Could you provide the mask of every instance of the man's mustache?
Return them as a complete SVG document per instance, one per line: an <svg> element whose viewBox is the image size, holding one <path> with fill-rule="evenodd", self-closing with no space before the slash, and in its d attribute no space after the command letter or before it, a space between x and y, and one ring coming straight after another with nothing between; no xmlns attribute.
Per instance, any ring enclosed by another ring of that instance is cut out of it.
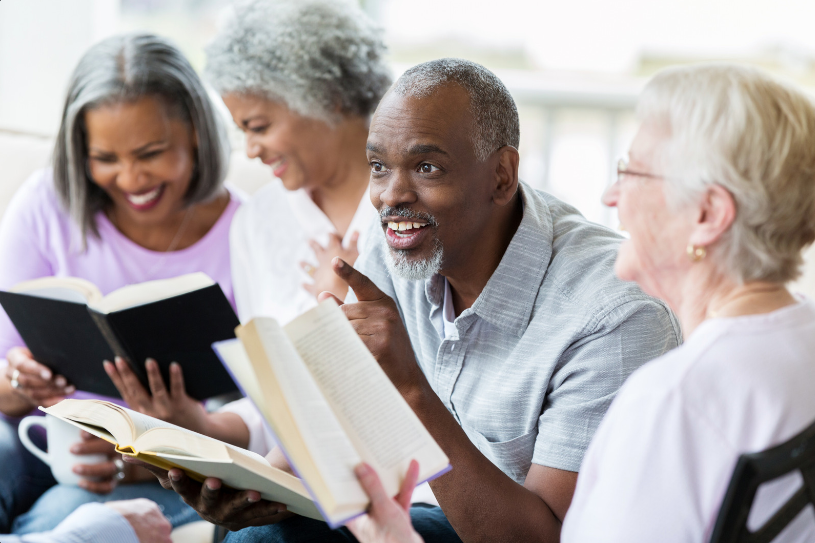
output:
<svg viewBox="0 0 815 543"><path fill-rule="evenodd" d="M392 217L396 216L408 219L417 219L425 222L432 227L437 227L438 223L433 215L428 213L415 211L402 207L394 208L386 206L379 211L381 220L383 220L387 217Z"/></svg>

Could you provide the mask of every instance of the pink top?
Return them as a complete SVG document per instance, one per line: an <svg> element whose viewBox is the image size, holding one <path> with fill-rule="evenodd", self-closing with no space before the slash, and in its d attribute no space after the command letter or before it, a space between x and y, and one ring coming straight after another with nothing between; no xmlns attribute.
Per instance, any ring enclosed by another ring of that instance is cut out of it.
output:
<svg viewBox="0 0 815 543"><path fill-rule="evenodd" d="M102 212L96 216L100 237L89 234L86 250L82 251L80 230L60 203L54 188L52 170L37 171L22 185L12 199L0 223L0 290L7 290L22 281L47 276L70 276L90 280L105 294L126 285L157 279L163 279L200 271L205 273L218 283L234 308L234 301L229 258L229 232L232 219L242 200L235 191L230 190L230 202L220 218L205 236L195 244L185 249L167 253L148 250L138 245L119 232ZM10 348L25 345L4 312L0 308L0 368L5 366L5 355Z"/></svg>

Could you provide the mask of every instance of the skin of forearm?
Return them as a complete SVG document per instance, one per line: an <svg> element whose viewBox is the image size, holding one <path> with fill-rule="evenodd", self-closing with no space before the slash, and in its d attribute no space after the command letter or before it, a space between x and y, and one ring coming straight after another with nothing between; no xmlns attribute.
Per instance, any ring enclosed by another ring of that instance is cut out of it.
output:
<svg viewBox="0 0 815 543"><path fill-rule="evenodd" d="M219 412L206 415L205 426L200 433L208 436L245 449L249 447L249 441L250 437L248 428L241 417L235 413L227 412Z"/></svg>
<svg viewBox="0 0 815 543"><path fill-rule="evenodd" d="M31 403L27 398L17 393L11 386L10 382L6 379L0 379L0 412L9 417L21 417L26 415L37 407Z"/></svg>
<svg viewBox="0 0 815 543"><path fill-rule="evenodd" d="M447 518L464 543L487 542L533 542L538 541L550 543L559 541L561 522L541 497L511 479L487 459L471 442L459 425L432 391L423 390L410 394L406 399L449 458L453 470L429 483Z"/></svg>

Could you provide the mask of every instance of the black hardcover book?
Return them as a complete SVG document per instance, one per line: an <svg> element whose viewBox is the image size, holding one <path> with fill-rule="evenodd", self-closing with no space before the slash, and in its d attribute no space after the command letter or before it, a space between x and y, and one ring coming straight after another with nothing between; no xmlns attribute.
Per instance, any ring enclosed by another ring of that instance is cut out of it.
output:
<svg viewBox="0 0 815 543"><path fill-rule="evenodd" d="M109 300L96 293L87 293L93 286L86 282L81 285L83 298L92 298L83 304L75 293L64 296L65 283L78 280L53 278L34 280L14 288L15 292L0 292L0 303L36 360L67 378L79 390L115 397L120 395L103 368L102 361L119 355L126 360L149 392L144 362L150 356L158 362L165 384L169 387L169 364L176 361L182 366L187 394L198 400L237 391L237 387L211 348L213 342L234 338L239 321L220 287L207 278L209 284L202 284L203 273L131 286L125 296L114 297L117 291L109 295ZM174 288L137 289L159 283L162 287L183 285L199 287L184 293L156 299ZM193 283L178 281L192 276Z"/></svg>

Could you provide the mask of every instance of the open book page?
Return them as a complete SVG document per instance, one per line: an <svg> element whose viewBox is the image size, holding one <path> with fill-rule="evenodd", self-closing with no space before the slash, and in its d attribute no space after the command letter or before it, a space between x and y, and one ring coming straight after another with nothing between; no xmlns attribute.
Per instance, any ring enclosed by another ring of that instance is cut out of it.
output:
<svg viewBox="0 0 815 543"><path fill-rule="evenodd" d="M267 409L265 405L261 388L251 362L240 339L237 338L214 343L212 346L218 355L223 364L227 367L233 378L239 385L243 393L250 398L260 412L262 413Z"/></svg>
<svg viewBox="0 0 815 543"><path fill-rule="evenodd" d="M431 477L448 466L448 459L398 392L334 301L328 300L286 325L285 330L355 447L364 460L376 468L388 493L397 494L410 460L415 458L420 464L420 481Z"/></svg>
<svg viewBox="0 0 815 543"><path fill-rule="evenodd" d="M23 282L16 285L10 290L12 292L82 304L88 304L96 302L102 299L102 294L94 284L84 279L69 277L44 277Z"/></svg>
<svg viewBox="0 0 815 543"><path fill-rule="evenodd" d="M122 287L106 295L102 300L87 304L101 313L108 313L150 303L191 292L213 285L215 282L202 271L169 279L151 281Z"/></svg>
<svg viewBox="0 0 815 543"><path fill-rule="evenodd" d="M356 504L363 508L368 501L353 472L354 467L362 461L360 457L308 371L294 347L278 324L272 319L253 319L254 323L291 414L311 457L332 497L346 504ZM286 441L284 436L278 436L285 449ZM297 468L297 458L291 458Z"/></svg>
<svg viewBox="0 0 815 543"><path fill-rule="evenodd" d="M52 407L41 409L47 413L68 421L81 423L106 430L103 434L95 430L90 433L107 440L111 439L123 450L127 449L133 452L170 453L219 460L229 460L228 445L219 441L109 402L98 400L80 400L66 399Z"/></svg>
<svg viewBox="0 0 815 543"><path fill-rule="evenodd" d="M39 408L43 411L64 420L73 421L104 429L113 439L117 445L130 446L137 436L133 425L123 408L114 404L99 400L83 400L67 399L47 408ZM91 433L110 441L106 436L91 431Z"/></svg>

